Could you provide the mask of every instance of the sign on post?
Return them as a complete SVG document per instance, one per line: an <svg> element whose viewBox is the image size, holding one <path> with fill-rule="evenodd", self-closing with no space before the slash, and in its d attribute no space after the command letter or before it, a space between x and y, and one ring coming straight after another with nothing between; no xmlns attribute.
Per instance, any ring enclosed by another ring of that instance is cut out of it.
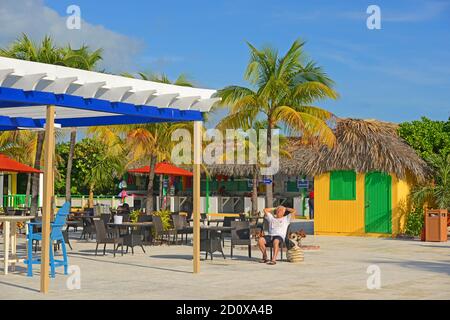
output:
<svg viewBox="0 0 450 320"><path fill-rule="evenodd" d="M309 187L309 181L304 179L301 179L297 180L297 188L300 189L308 189Z"/></svg>

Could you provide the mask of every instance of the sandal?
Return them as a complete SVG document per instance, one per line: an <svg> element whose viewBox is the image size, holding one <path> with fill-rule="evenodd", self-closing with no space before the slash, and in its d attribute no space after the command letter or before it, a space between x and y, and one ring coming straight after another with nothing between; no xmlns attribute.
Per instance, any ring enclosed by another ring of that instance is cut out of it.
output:
<svg viewBox="0 0 450 320"><path fill-rule="evenodd" d="M262 258L264 259L259 260L259 263L268 263L269 260L266 258Z"/></svg>
<svg viewBox="0 0 450 320"><path fill-rule="evenodd" d="M276 262L274 261L270 261L266 263L269 265L276 265Z"/></svg>

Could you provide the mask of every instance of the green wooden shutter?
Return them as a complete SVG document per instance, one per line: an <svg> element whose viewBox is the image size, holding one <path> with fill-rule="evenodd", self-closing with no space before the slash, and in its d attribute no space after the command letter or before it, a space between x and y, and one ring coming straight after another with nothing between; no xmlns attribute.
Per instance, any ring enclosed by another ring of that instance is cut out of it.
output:
<svg viewBox="0 0 450 320"><path fill-rule="evenodd" d="M356 200L356 171L332 171L330 174L330 200Z"/></svg>

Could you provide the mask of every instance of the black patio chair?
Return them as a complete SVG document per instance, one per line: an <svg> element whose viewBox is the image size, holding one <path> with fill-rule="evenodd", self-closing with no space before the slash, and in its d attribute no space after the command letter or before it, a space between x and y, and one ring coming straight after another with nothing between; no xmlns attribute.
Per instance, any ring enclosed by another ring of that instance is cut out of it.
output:
<svg viewBox="0 0 450 320"><path fill-rule="evenodd" d="M248 255L250 259L251 257L251 242L250 223L247 221L232 221L231 224L232 229L231 232L231 251L230 255L232 259L233 257L233 250L235 245L247 245L248 247Z"/></svg>
<svg viewBox="0 0 450 320"><path fill-rule="evenodd" d="M82 220L83 229L80 237L80 241L82 239L88 240L89 239L93 239L93 236L96 232L96 230L93 217L88 216L84 216L82 219Z"/></svg>
<svg viewBox="0 0 450 320"><path fill-rule="evenodd" d="M178 240L178 234L182 235L181 236L181 243L183 240L183 235L185 235L185 242L187 245L188 241L187 239L188 234L192 234L193 232L193 227L190 227L186 219L186 216L182 216L178 214L172 216L175 232L175 241L177 244Z"/></svg>
<svg viewBox="0 0 450 320"><path fill-rule="evenodd" d="M205 252L205 260L209 259L208 258L209 253L212 261L213 259L213 253L217 252L221 253L223 258L226 259L221 242L221 235L219 231L214 230L200 229L200 250L201 252Z"/></svg>
<svg viewBox="0 0 450 320"><path fill-rule="evenodd" d="M100 214L100 220L104 223L107 234L115 232L115 229L112 227L108 225L111 221L111 214L107 213L104 213Z"/></svg>
<svg viewBox="0 0 450 320"><path fill-rule="evenodd" d="M116 256L116 252L119 246L121 246L121 254L123 257L123 251L124 239L120 237L118 233L117 232L113 234L107 234L104 222L95 218L94 223L96 231L96 244L95 255L97 255L98 248L99 244L104 244L103 253L104 256L106 253L106 245L109 244L113 244L113 251L114 257Z"/></svg>
<svg viewBox="0 0 450 320"><path fill-rule="evenodd" d="M143 246L142 234L140 229L143 229L141 228L132 228L132 230L127 234L123 237L123 244L127 247L126 249L126 253L128 253L128 249L131 248L131 251L134 256L134 247L137 246L141 247L141 248L145 254L146 252Z"/></svg>
<svg viewBox="0 0 450 320"><path fill-rule="evenodd" d="M226 227L231 227L231 223L234 221L236 221L236 217L224 217L223 226ZM231 231L227 231L222 231L221 234L222 241L222 245L225 246L225 238L231 238Z"/></svg>
<svg viewBox="0 0 450 320"><path fill-rule="evenodd" d="M150 244L153 242L153 238L151 230L151 228L147 227L142 227L141 229L140 227L140 232L143 238L143 243L146 244ZM138 216L138 222L152 222L152 217L153 216L149 215L142 214Z"/></svg>

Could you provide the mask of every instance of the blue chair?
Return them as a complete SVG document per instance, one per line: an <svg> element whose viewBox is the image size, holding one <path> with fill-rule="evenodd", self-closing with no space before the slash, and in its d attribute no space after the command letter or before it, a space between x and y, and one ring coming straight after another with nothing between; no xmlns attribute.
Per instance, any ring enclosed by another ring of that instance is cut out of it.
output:
<svg viewBox="0 0 450 320"><path fill-rule="evenodd" d="M53 222L51 223L50 240L50 257L51 277L55 278L55 268L57 267L64 266L64 274L68 275L68 262L65 242L62 229L65 224L70 211L70 203L66 202L58 211ZM28 254L27 260L25 262L27 265L27 276L32 277L32 268L33 264L41 264L41 257L33 259L32 254L32 247L33 241L42 241L42 232L33 232L33 226L42 226L42 222L30 222L28 225L28 234L27 238ZM62 246L63 259L61 260L54 259L53 244L54 241L59 241Z"/></svg>

